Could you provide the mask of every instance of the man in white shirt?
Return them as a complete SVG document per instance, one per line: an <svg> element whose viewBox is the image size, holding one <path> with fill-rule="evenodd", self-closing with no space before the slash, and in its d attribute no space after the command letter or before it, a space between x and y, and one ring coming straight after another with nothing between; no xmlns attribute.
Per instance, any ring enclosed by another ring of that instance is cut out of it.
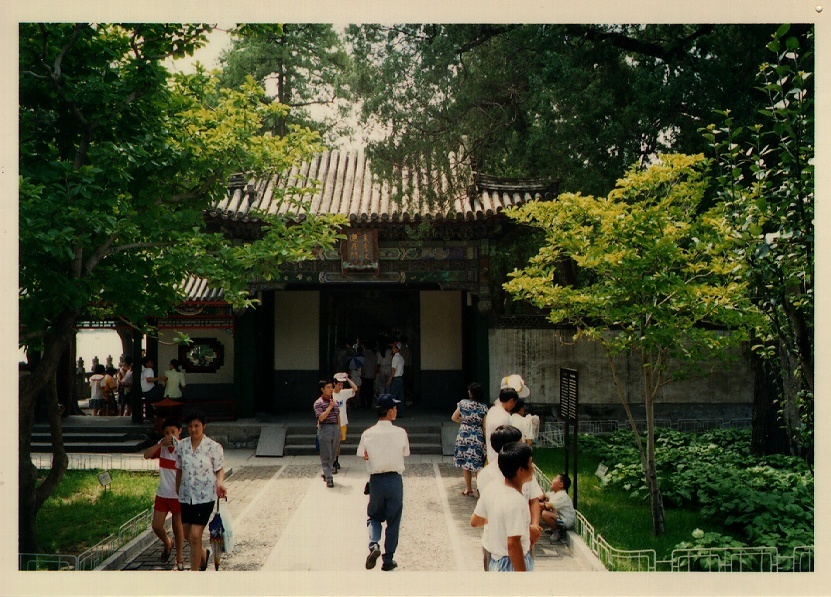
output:
<svg viewBox="0 0 831 597"><path fill-rule="evenodd" d="M391 362L391 367L387 385L390 395L399 402L400 411L397 416L404 417L404 376L405 361L401 353L402 344L399 342L392 343L392 350L393 354Z"/></svg>
<svg viewBox="0 0 831 597"><path fill-rule="evenodd" d="M500 390L498 401L489 409L485 418L485 440L487 452L487 463L497 463L497 456L498 452L491 447L490 437L494 430L499 426L511 424L511 411L518 397L516 390L509 387Z"/></svg>
<svg viewBox="0 0 831 597"><path fill-rule="evenodd" d="M400 522L403 509L403 484L404 458L410 454L408 438L405 430L392 424L397 416L398 401L388 394L382 394L378 399L378 422L362 433L356 454L365 460L370 474L369 487L369 502L367 508L367 525L369 536L369 554L366 560L366 569L373 569L381 553L380 546L382 523L386 521L386 527L382 571L392 571L398 566L393 557L398 544Z"/></svg>
<svg viewBox="0 0 831 597"><path fill-rule="evenodd" d="M145 404L145 416L150 418L153 413L152 404L163 399L164 386L156 384L157 381L164 381L163 378L155 376L154 368L154 361L151 357L147 356L142 359L142 368L140 381L140 385Z"/></svg>

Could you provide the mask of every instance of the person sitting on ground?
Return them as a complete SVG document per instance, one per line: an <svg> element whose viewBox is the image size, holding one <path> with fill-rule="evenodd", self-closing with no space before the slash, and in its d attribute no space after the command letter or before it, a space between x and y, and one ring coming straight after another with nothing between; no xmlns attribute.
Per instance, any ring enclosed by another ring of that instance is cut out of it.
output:
<svg viewBox="0 0 831 597"><path fill-rule="evenodd" d="M541 520L553 530L552 541L557 541L566 536L566 530L575 528L576 514L572 501L567 492L572 482L565 472L556 476L552 481L550 487L551 491L547 493L542 503Z"/></svg>
<svg viewBox="0 0 831 597"><path fill-rule="evenodd" d="M531 519L530 512L522 492L522 486L533 478L532 448L523 442L511 442L502 447L498 455L498 466L504 478L502 483L494 483L483 493L471 517L471 527L489 526L489 543L486 547L490 553L489 571L533 571L535 562L531 556Z"/></svg>
<svg viewBox="0 0 831 597"><path fill-rule="evenodd" d="M164 545L163 551L160 558L163 563L168 561L173 545L164 526L168 511L172 516L172 528L175 541L176 555L176 569L180 571L184 570L183 551L183 529L181 517L181 506L176 489L176 461L175 450L180 434L180 427L177 419L169 418L163 422L163 438L157 443L145 450L144 459L159 459L159 486L154 500L152 526L154 532Z"/></svg>
<svg viewBox="0 0 831 597"><path fill-rule="evenodd" d="M537 542L543 530L540 525L541 507L539 499L544 497L544 492L532 475L532 478L522 486L522 493L525 498L531 521L531 545ZM480 493L480 500L490 487L501 484L504 480L504 476L498 465L498 460L489 463L480 471L477 477L477 487ZM522 434L520 430L510 425L501 425L495 429L490 439L491 447L498 452L509 443L522 441ZM488 535L490 526L484 525L482 537L483 553L483 561L485 572L489 569L491 555L487 546L491 543Z"/></svg>

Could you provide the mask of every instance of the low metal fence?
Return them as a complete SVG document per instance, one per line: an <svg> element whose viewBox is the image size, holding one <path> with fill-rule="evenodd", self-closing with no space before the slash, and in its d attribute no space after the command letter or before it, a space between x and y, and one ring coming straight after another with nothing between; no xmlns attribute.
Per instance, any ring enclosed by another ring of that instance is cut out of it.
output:
<svg viewBox="0 0 831 597"><path fill-rule="evenodd" d="M592 526L581 512L577 511L574 531L591 551L602 563L607 570L616 571L694 571L717 572L808 572L814 570L814 546L796 546L790 555L780 555L776 547L694 548L673 550L670 560L658 560L654 549L634 550L616 549ZM534 477L542 488L548 488L551 480L534 464Z"/></svg>
<svg viewBox="0 0 831 597"><path fill-rule="evenodd" d="M680 419L674 422L670 419L664 418L655 418L655 427L675 430L683 432L701 432L726 428L751 428L751 419ZM578 422L578 433L593 435L613 432L622 429L631 430L631 424L629 420L618 420L582 420ZM537 444L543 447L562 447L564 443L565 422L558 420L549 420L543 424L537 439ZM646 431L646 420L638 419L634 421L640 433Z"/></svg>
<svg viewBox="0 0 831 597"><path fill-rule="evenodd" d="M19 554L19 570L78 570L91 571L98 567L108 558L149 528L152 522L153 509L151 508L138 514L120 526L117 532L110 535L95 545L78 555L60 554Z"/></svg>
<svg viewBox="0 0 831 597"><path fill-rule="evenodd" d="M671 558L671 570L675 572L682 571L730 572L779 572L779 557L778 550L774 547L726 547L724 548L694 548L673 550Z"/></svg>
<svg viewBox="0 0 831 597"><path fill-rule="evenodd" d="M140 457L121 454L96 454L92 453L78 454L68 454L68 470L92 470L96 469L109 470L141 470L158 471L158 461ZM37 453L30 456L35 467L42 469L52 469L53 454L49 453Z"/></svg>
<svg viewBox="0 0 831 597"><path fill-rule="evenodd" d="M18 556L18 569L22 571L61 571L76 570L78 566L78 556L67 554L44 554L20 553Z"/></svg>

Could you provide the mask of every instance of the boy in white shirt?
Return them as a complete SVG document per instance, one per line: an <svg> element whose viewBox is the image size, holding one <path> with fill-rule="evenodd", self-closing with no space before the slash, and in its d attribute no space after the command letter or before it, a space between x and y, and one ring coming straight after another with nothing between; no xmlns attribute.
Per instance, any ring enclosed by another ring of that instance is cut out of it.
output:
<svg viewBox="0 0 831 597"><path fill-rule="evenodd" d="M531 519L531 541L532 545L537 541L543 531L540 525L541 508L540 499L544 497L544 492L532 475L531 479L523 485L521 491L526 501ZM480 497L493 485L501 485L504 481L504 477L498 465L498 459L487 464L477 475L476 482ZM501 425L495 429L490 438L490 444L497 453L506 445L513 442L520 442L522 438L522 431L511 425ZM485 571L489 570L490 560L490 554L487 547L489 540L487 536L489 532L489 527L486 523L483 529L482 541L483 547L483 562Z"/></svg>
<svg viewBox="0 0 831 597"><path fill-rule="evenodd" d="M484 546L490 553L489 571L532 571L534 566L531 554L531 539L530 535L531 517L527 502L522 493L522 486L533 478L532 448L523 442L512 442L504 446L500 451L498 457L498 465L504 477L503 484L493 483L482 495L471 517L471 526L478 527L488 525L488 544Z"/></svg>
<svg viewBox="0 0 831 597"><path fill-rule="evenodd" d="M557 541L566 536L566 529L573 529L576 519L576 515L573 503L567 492L571 484L570 479L567 474L563 473L556 476L552 481L550 486L551 492L547 493L542 502L542 508L541 519L553 530L552 541Z"/></svg>
<svg viewBox="0 0 831 597"><path fill-rule="evenodd" d="M358 391L358 387L349 377L348 373L342 372L334 375L333 381L334 385L333 398L338 405L339 411L340 440L338 444L333 465L333 473L336 474L341 467L338 460L340 452L340 442L345 441L347 436L348 420L347 409L348 401L356 395ZM344 389L344 384L348 382L351 388Z"/></svg>

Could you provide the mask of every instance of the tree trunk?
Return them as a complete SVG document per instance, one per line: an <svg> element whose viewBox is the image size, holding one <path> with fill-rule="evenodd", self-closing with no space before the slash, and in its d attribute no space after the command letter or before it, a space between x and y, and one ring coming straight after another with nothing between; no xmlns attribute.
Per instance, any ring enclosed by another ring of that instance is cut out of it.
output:
<svg viewBox="0 0 831 597"><path fill-rule="evenodd" d="M35 553L39 551L35 522L38 510L60 481L66 466L66 458L60 426L60 416L57 402L56 373L64 352L73 333L73 326L78 313L68 310L59 316L45 341L42 355L38 363L32 369L31 374L19 378L19 462L18 479L19 483L18 526L18 551L22 553ZM42 392L47 392L47 415L50 425L54 453L53 464L54 468L41 486L37 487L37 470L31 460L31 444L37 398Z"/></svg>
<svg viewBox="0 0 831 597"><path fill-rule="evenodd" d="M83 413L78 405L79 396L77 390L77 380L76 347L74 336L68 343L60 362L57 373L57 390L58 400L62 407L62 415L81 415Z"/></svg>
<svg viewBox="0 0 831 597"><path fill-rule="evenodd" d="M655 451L654 400L654 396L648 396L646 406L647 440L647 472L646 470L647 483L650 493L652 521L653 525L653 535L657 537L663 534L665 529L664 518L664 510L660 488L656 470Z"/></svg>
<svg viewBox="0 0 831 597"><path fill-rule="evenodd" d="M653 535L657 537L662 535L665 529L664 518L664 509L656 470L655 447L654 400L660 385L660 367L662 363L662 355L659 355L655 368L651 364L651 354L642 352L642 372L644 384L645 411L647 432L646 469L646 479L650 494L652 520L653 526Z"/></svg>
<svg viewBox="0 0 831 597"><path fill-rule="evenodd" d="M781 454L786 454L790 452L786 430L779 413L779 402L782 390L782 385L778 370L772 363L762 359L754 351L751 355L751 364L754 377L754 400L752 418L751 451L756 455Z"/></svg>

